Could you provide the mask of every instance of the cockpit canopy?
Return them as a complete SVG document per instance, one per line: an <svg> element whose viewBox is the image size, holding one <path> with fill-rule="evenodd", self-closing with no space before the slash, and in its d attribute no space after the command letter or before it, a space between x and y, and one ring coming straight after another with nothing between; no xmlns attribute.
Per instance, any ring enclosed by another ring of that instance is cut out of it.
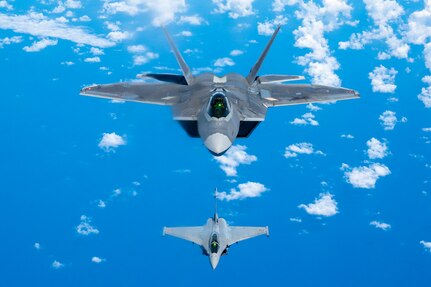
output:
<svg viewBox="0 0 431 287"><path fill-rule="evenodd" d="M217 236L217 234L213 234L211 237L209 244L210 242L210 252L213 253L217 253L219 249L219 244Z"/></svg>
<svg viewBox="0 0 431 287"><path fill-rule="evenodd" d="M210 102L208 109L208 113L210 117L220 118L228 116L230 112L229 105L228 101L225 95L219 92L217 92L211 97Z"/></svg>

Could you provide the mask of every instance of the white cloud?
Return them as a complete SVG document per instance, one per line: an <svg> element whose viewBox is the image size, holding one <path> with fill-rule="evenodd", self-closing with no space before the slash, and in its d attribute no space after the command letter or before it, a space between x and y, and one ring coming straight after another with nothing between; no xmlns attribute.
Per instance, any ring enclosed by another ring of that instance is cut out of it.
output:
<svg viewBox="0 0 431 287"><path fill-rule="evenodd" d="M431 253L431 242L427 242L422 240L421 242L420 240L420 244L422 244L425 249L429 252Z"/></svg>
<svg viewBox="0 0 431 287"><path fill-rule="evenodd" d="M33 42L34 43L30 46L25 46L23 49L24 51L29 52L38 52L44 49L49 46L53 46L57 45L58 41L59 40L43 39L42 40Z"/></svg>
<svg viewBox="0 0 431 287"><path fill-rule="evenodd" d="M198 15L194 14L196 15L188 16L181 16L178 22L178 24L185 24L196 25L200 25L207 22L204 19Z"/></svg>
<svg viewBox="0 0 431 287"><path fill-rule="evenodd" d="M370 18L373 20L375 27L368 31L364 31L361 33L355 33L350 36L349 41L343 42L339 42L339 49L363 49L365 45L375 41L381 40L385 42L388 47L388 52L379 52L378 59L388 59L392 56L399 58L408 59L408 55L410 47L403 38L398 38L391 25L399 23L400 16L404 14L403 8L394 0L364 0L366 9ZM397 26L395 32L400 30Z"/></svg>
<svg viewBox="0 0 431 287"><path fill-rule="evenodd" d="M253 15L254 13L253 9L252 4L255 0L212 0L213 4L215 4L217 8L213 11L216 13L224 13L228 12L229 17L235 19L242 17Z"/></svg>
<svg viewBox="0 0 431 287"><path fill-rule="evenodd" d="M55 269L60 269L66 266L62 263L56 260L54 260L51 265L52 268Z"/></svg>
<svg viewBox="0 0 431 287"><path fill-rule="evenodd" d="M152 60L157 59L159 56L159 54L151 52L146 52L145 54L141 55L136 55L133 57L134 65L142 65L147 63L151 61Z"/></svg>
<svg viewBox="0 0 431 287"><path fill-rule="evenodd" d="M17 33L22 33L44 38L45 37L49 37L67 40L80 44L84 44L103 48L115 46L115 43L109 40L90 34L80 27L73 27L61 22L61 21L49 19L40 13L31 12L25 15L8 15L0 13L0 29L11 30Z"/></svg>
<svg viewBox="0 0 431 287"><path fill-rule="evenodd" d="M131 37L131 35L127 32L117 31L113 31L109 33L108 33L107 37L111 40L115 42L120 42Z"/></svg>
<svg viewBox="0 0 431 287"><path fill-rule="evenodd" d="M147 12L151 12L153 16L152 24L156 26L166 25L174 20L176 14L180 13L185 11L187 7L185 0L126 0L122 1L108 0L104 0L104 4L103 7L105 12L109 14L124 13L131 15L135 15L139 13Z"/></svg>
<svg viewBox="0 0 431 287"><path fill-rule="evenodd" d="M231 201L232 200L242 200L248 198L260 197L262 193L263 193L269 190L269 189L264 186L263 184L255 182L246 182L248 183L243 183L238 185L238 189L236 189L232 188L229 193L223 192L216 192L216 197L221 200Z"/></svg>
<svg viewBox="0 0 431 287"><path fill-rule="evenodd" d="M100 208L105 208L106 206L106 205L105 201L101 200L99 200L97 206Z"/></svg>
<svg viewBox="0 0 431 287"><path fill-rule="evenodd" d="M93 263L97 263L98 264L106 261L107 260L102 258L95 256L91 258L91 260Z"/></svg>
<svg viewBox="0 0 431 287"><path fill-rule="evenodd" d="M227 176L237 176L237 169L239 165L243 164L247 164L249 165L254 162L257 161L257 157L253 155L249 155L246 151L247 147L240 145L235 145L230 148L224 155L217 157L213 158L220 164L220 168L225 172Z"/></svg>
<svg viewBox="0 0 431 287"><path fill-rule="evenodd" d="M431 127L429 128L422 128L422 131L427 132L431 132Z"/></svg>
<svg viewBox="0 0 431 287"><path fill-rule="evenodd" d="M291 6L298 3L300 1L298 0L274 0L273 4L272 2L272 7L274 12L283 12L285 8L285 6Z"/></svg>
<svg viewBox="0 0 431 287"><path fill-rule="evenodd" d="M278 25L285 25L287 22L287 18L283 16L279 15L274 19L272 20L267 20L264 22L258 22L257 30L259 35L270 36L272 35Z"/></svg>
<svg viewBox="0 0 431 287"><path fill-rule="evenodd" d="M375 227L376 228L381 229L385 231L389 230L391 227L391 225L383 222L375 221L371 221L370 224L371 225Z"/></svg>
<svg viewBox="0 0 431 287"><path fill-rule="evenodd" d="M234 66L235 62L232 59L228 57L223 57L225 58L220 58L216 60L215 59L214 66L217 67Z"/></svg>
<svg viewBox="0 0 431 287"><path fill-rule="evenodd" d="M388 153L387 147L386 143L382 142L381 142L375 138L371 138L371 139L367 141L368 150L367 151L368 157L371 159L381 159L385 157Z"/></svg>
<svg viewBox="0 0 431 287"><path fill-rule="evenodd" d="M89 57L84 59L84 62L91 63L97 63L101 62L100 58L96 56L97 57Z"/></svg>
<svg viewBox="0 0 431 287"><path fill-rule="evenodd" d="M82 5L80 1L76 0L66 0L64 3L65 7L71 9L77 9L82 8Z"/></svg>
<svg viewBox="0 0 431 287"><path fill-rule="evenodd" d="M148 50L147 49L144 45L132 45L127 47L128 52L136 54L138 53L142 53Z"/></svg>
<svg viewBox="0 0 431 287"><path fill-rule="evenodd" d="M91 53L96 56L97 55L104 55L104 54L103 50L95 47L91 47L90 52Z"/></svg>
<svg viewBox="0 0 431 287"><path fill-rule="evenodd" d="M294 222L301 223L302 221L302 219L300 218L289 218L289 221Z"/></svg>
<svg viewBox="0 0 431 287"><path fill-rule="evenodd" d="M235 49L230 52L230 56L238 56L244 54L244 51Z"/></svg>
<svg viewBox="0 0 431 287"><path fill-rule="evenodd" d="M379 120L381 121L381 125L383 126L385 130L392 130L394 129L397 122L397 120L396 113L392 111L388 111L388 110L384 112L379 116Z"/></svg>
<svg viewBox="0 0 431 287"><path fill-rule="evenodd" d="M181 31L179 35L185 37L189 37L193 36L193 35L191 31L183 30L185 31Z"/></svg>
<svg viewBox="0 0 431 287"><path fill-rule="evenodd" d="M307 113L301 116L303 117L300 118L295 118L292 122L291 120L290 124L297 125L308 125L317 126L320 124L315 120L315 116L311 113Z"/></svg>
<svg viewBox="0 0 431 287"><path fill-rule="evenodd" d="M327 217L332 216L338 213L337 203L334 198L333 200L333 195L329 193L321 193L320 195L319 193L319 198L316 198L314 202L307 205L303 204L299 204L298 208L303 208L308 214L320 216L325 216Z"/></svg>
<svg viewBox="0 0 431 287"><path fill-rule="evenodd" d="M345 164L342 165L342 169L345 170L344 175L348 183L350 183L353 187L358 188L370 189L375 188L376 181L381 177L387 176L391 173L388 167L383 164L375 163L368 166L363 166L352 168Z"/></svg>
<svg viewBox="0 0 431 287"><path fill-rule="evenodd" d="M90 22L91 20L91 19L88 15L84 15L82 16L78 19L82 22Z"/></svg>
<svg viewBox="0 0 431 287"><path fill-rule="evenodd" d="M40 243L36 242L35 242L33 246L34 246L34 248L38 250L42 248L41 247Z"/></svg>
<svg viewBox="0 0 431 287"><path fill-rule="evenodd" d="M290 5L297 4L301 7L295 14L297 18L301 20L301 25L294 32L296 42L295 47L310 49L312 51L305 55L296 58L298 64L306 67L305 70L312 78L312 83L334 86L340 86L341 82L335 71L339 69L339 63L331 54L327 39L324 37L325 33L333 31L342 25L349 24L350 14L352 7L348 4L346 0L323 0L323 6L318 6L315 2L311 1L306 2L302 1L283 1L282 5L286 4ZM274 9L285 9L278 6Z"/></svg>
<svg viewBox="0 0 431 287"><path fill-rule="evenodd" d="M318 111L322 109L320 107L313 104L314 103L310 103L306 105L306 108L311 111Z"/></svg>
<svg viewBox="0 0 431 287"><path fill-rule="evenodd" d="M313 145L311 143L307 143L303 142L303 143L294 144L290 145L287 147L285 149L284 157L287 158L297 157L300 154L317 154L324 155L324 153L320 151L314 151Z"/></svg>
<svg viewBox="0 0 431 287"><path fill-rule="evenodd" d="M70 61L64 61L60 63L63 65L70 66L71 66L75 64L74 62Z"/></svg>
<svg viewBox="0 0 431 287"><path fill-rule="evenodd" d="M113 149L126 144L125 140L114 132L112 133L104 133L102 138L98 145L100 148L108 152L109 151L113 151Z"/></svg>
<svg viewBox="0 0 431 287"><path fill-rule="evenodd" d="M390 93L394 93L397 86L394 84L395 80L395 77L398 72L393 68L388 69L381 65L379 67L375 67L373 71L369 73L369 78L371 81L372 88L373 92Z"/></svg>
<svg viewBox="0 0 431 287"><path fill-rule="evenodd" d="M91 234L99 234L99 230L95 227L91 225L91 218L88 217L84 215L83 214L80 218L81 222L79 224L76 228L77 233L81 235L87 236Z"/></svg>
<svg viewBox="0 0 431 287"><path fill-rule="evenodd" d="M422 78L422 81L430 86L423 88L421 89L421 93L418 95L418 99L422 101L424 104L426 108L431 108L431 76L426 76ZM431 49L430 51L430 53L429 55L431 59ZM429 66L430 70L431 70L431 65ZM431 44L430 43L430 48L431 48Z"/></svg>
<svg viewBox="0 0 431 287"><path fill-rule="evenodd" d="M354 136L350 134L343 134L342 133L341 138L354 139Z"/></svg>
<svg viewBox="0 0 431 287"><path fill-rule="evenodd" d="M4 8L8 10L13 10L13 6L8 3L7 1L3 0L1 1L0 2L0 8Z"/></svg>
<svg viewBox="0 0 431 287"><path fill-rule="evenodd" d="M2 48L5 46L3 45L8 45L17 43L21 43L23 39L22 38L21 36L14 36L12 37L8 37L0 39L0 48Z"/></svg>

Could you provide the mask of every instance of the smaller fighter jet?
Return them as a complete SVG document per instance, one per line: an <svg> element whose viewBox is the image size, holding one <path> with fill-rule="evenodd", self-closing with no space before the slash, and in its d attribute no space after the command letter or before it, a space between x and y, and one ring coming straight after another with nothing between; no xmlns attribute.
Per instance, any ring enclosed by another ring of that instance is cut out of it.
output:
<svg viewBox="0 0 431 287"><path fill-rule="evenodd" d="M224 218L218 218L217 209L213 217L208 219L205 225L192 227L164 227L163 232L163 236L167 234L176 237L189 241L200 246L204 255L209 256L210 264L214 270L217 266L221 256L226 255L230 246L237 242L265 234L269 237L269 231L268 226L264 227L251 227L229 226Z"/></svg>

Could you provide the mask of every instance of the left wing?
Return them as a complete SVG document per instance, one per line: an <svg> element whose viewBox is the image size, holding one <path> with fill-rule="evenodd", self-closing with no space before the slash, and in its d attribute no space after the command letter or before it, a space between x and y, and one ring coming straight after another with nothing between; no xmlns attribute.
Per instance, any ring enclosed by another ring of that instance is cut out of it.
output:
<svg viewBox="0 0 431 287"><path fill-rule="evenodd" d="M360 96L357 91L348 89L320 85L300 84L260 84L260 89L261 97L267 107L276 106L293 105L306 103L325 102L359 98Z"/></svg>
<svg viewBox="0 0 431 287"><path fill-rule="evenodd" d="M105 98L124 101L132 101L152 104L165 105L173 105L179 102L180 97L179 93L185 86L176 84L158 83L128 82L119 83L100 85L94 85L83 88L80 92L81 95Z"/></svg>
<svg viewBox="0 0 431 287"><path fill-rule="evenodd" d="M231 245L240 241L255 237L257 236L267 234L265 235L269 236L269 231L268 226L264 227L247 227L231 226L229 227L230 231L230 237L227 245Z"/></svg>
<svg viewBox="0 0 431 287"><path fill-rule="evenodd" d="M198 226L196 227L176 227L172 228L168 227L164 227L163 231L163 235L167 234L176 237L192 242L199 245L203 245L203 236L205 231L203 226Z"/></svg>

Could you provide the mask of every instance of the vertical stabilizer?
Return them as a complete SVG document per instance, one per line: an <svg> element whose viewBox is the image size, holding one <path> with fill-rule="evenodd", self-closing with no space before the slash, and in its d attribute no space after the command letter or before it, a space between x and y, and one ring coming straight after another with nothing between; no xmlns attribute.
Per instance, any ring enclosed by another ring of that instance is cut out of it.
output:
<svg viewBox="0 0 431 287"><path fill-rule="evenodd" d="M251 69L246 79L247 79L248 83L251 84L254 82L258 72L270 48L276 36L279 31L281 26L279 24L278 26L275 30L271 38L266 46L264 50L257 61Z"/></svg>
<svg viewBox="0 0 431 287"><path fill-rule="evenodd" d="M214 196L215 206L214 221L215 222L219 221L218 220L217 204L217 197L218 191L216 187L215 189Z"/></svg>
<svg viewBox="0 0 431 287"><path fill-rule="evenodd" d="M172 38L166 29L163 26L163 30L166 37L172 50L181 69L188 85L191 85L193 81L193 76L190 69L184 60L182 56L177 48L174 43Z"/></svg>

